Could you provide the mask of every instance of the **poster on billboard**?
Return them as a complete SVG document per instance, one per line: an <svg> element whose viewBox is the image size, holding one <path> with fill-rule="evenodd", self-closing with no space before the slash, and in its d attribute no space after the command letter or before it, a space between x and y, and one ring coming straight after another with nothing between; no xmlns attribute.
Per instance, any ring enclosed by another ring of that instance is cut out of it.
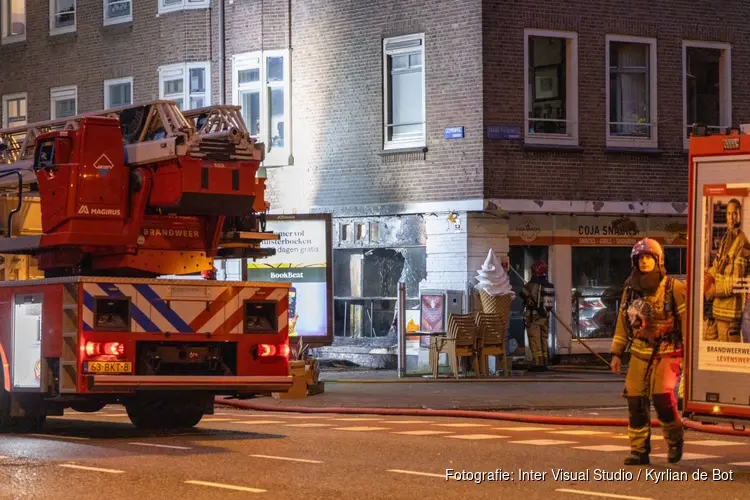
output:
<svg viewBox="0 0 750 500"><path fill-rule="evenodd" d="M696 252L702 272L696 275L694 280L700 292L696 314L698 321L698 368L703 370L750 373L750 265L750 239L750 184L744 185L704 185L700 204L697 211L703 234L702 244Z"/></svg>
<svg viewBox="0 0 750 500"><path fill-rule="evenodd" d="M304 215L268 215L266 229L279 235L279 240L263 242L263 246L276 248L276 255L256 261L248 261L247 280L265 282L286 282L292 285L289 294L289 334L291 342L295 342L301 336L307 344L314 346L331 345L333 338L332 238L331 214L306 214Z"/></svg>

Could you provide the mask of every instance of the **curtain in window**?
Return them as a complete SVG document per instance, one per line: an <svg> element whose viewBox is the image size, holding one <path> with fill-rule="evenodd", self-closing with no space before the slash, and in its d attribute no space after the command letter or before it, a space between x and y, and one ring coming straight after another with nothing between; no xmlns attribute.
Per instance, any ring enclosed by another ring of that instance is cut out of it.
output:
<svg viewBox="0 0 750 500"><path fill-rule="evenodd" d="M610 119L614 123L612 127L612 134L625 136L638 135L651 136L650 127L642 125L650 123L648 73L648 47L642 44L618 43L613 46L611 57L615 59L615 66L611 69L613 76L610 83L614 109Z"/></svg>

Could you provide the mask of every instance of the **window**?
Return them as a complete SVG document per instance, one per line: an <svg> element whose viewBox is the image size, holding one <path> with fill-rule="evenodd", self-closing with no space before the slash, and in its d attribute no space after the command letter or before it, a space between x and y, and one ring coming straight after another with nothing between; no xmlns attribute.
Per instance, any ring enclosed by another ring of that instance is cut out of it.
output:
<svg viewBox="0 0 750 500"><path fill-rule="evenodd" d="M27 93L19 93L17 94L4 95L2 98L2 128L8 128L27 125Z"/></svg>
<svg viewBox="0 0 750 500"><path fill-rule="evenodd" d="M424 34L384 39L384 149L422 147L426 145L425 95L424 50Z"/></svg>
<svg viewBox="0 0 750 500"><path fill-rule="evenodd" d="M50 0L50 34L53 35L73 32L76 31L77 12L76 11L76 0Z"/></svg>
<svg viewBox="0 0 750 500"><path fill-rule="evenodd" d="M77 113L77 86L68 86L66 87L51 88L51 120L75 116Z"/></svg>
<svg viewBox="0 0 750 500"><path fill-rule="evenodd" d="M687 149L694 122L707 125L710 131L718 132L731 126L731 49L730 44L706 42L684 41L683 46L684 123L685 129L684 145Z"/></svg>
<svg viewBox="0 0 750 500"><path fill-rule="evenodd" d="M3 44L26 40L26 0L0 0L0 20L2 23L2 30L1 35Z"/></svg>
<svg viewBox="0 0 750 500"><path fill-rule="evenodd" d="M233 103L242 107L242 115L250 134L266 146L266 156L263 166L281 166L289 164L291 138L289 132L290 114L289 57L287 51L268 51L235 55L233 62Z"/></svg>
<svg viewBox="0 0 750 500"><path fill-rule="evenodd" d="M606 81L607 90L607 146L644 147L658 147L657 106L656 39L607 35L606 65L608 74Z"/></svg>
<svg viewBox="0 0 750 500"><path fill-rule="evenodd" d="M160 79L160 98L175 101L180 110L198 109L210 105L210 63L187 63L164 66L159 69Z"/></svg>
<svg viewBox="0 0 750 500"><path fill-rule="evenodd" d="M577 33L536 30L525 30L525 59L526 63L525 78L525 143L536 144L578 145L578 78Z"/></svg>
<svg viewBox="0 0 750 500"><path fill-rule="evenodd" d="M104 4L103 8L104 14L104 25L110 25L128 22L132 22L132 0L104 0Z"/></svg>
<svg viewBox="0 0 750 500"><path fill-rule="evenodd" d="M133 103L133 81L132 76L128 78L126 78L107 80L104 83L104 95L105 109L115 108L129 105Z"/></svg>
<svg viewBox="0 0 750 500"><path fill-rule="evenodd" d="M210 4L210 0L158 0L158 12L159 14L171 12L188 9L198 9L209 8Z"/></svg>

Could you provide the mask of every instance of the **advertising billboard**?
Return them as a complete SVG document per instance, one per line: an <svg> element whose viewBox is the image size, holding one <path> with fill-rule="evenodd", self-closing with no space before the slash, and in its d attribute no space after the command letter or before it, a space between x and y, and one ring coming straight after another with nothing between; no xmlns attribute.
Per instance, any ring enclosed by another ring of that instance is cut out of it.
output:
<svg viewBox="0 0 750 500"><path fill-rule="evenodd" d="M247 280L263 282L285 282L293 284L289 294L289 330L290 342L294 343L301 336L307 344L314 346L330 345L333 340L333 294L332 265L332 224L330 214L307 214L303 215L268 215L266 230L279 234L279 240L267 241L261 245L276 248L276 255L256 261L248 261Z"/></svg>

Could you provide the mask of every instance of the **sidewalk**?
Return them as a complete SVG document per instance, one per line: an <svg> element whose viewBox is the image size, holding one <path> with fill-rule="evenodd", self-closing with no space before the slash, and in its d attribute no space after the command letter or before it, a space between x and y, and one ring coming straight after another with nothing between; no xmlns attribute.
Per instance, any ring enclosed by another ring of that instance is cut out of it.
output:
<svg viewBox="0 0 750 500"><path fill-rule="evenodd" d="M320 378L325 381L325 393L300 399L279 400L269 397L256 398L251 402L283 408L304 407L446 409L497 411L567 410L601 408L622 408L626 403L621 395L625 377L602 373L565 373L550 371L542 373L513 372L511 377L457 381L448 379L435 380L431 378L413 377L398 380L394 370L348 371L342 372L323 371Z"/></svg>

